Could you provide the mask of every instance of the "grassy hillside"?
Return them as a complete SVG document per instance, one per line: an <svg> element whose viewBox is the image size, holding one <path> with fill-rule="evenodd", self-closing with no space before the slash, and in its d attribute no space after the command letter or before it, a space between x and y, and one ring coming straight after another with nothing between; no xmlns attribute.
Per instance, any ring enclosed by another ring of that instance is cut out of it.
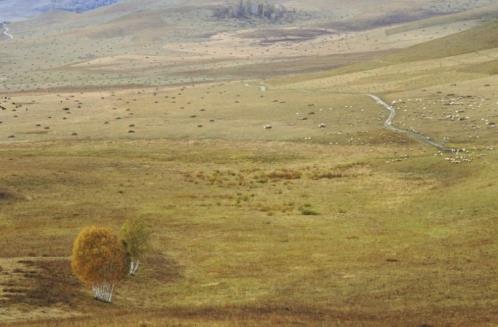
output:
<svg viewBox="0 0 498 327"><path fill-rule="evenodd" d="M394 27L388 30L387 33L401 33L424 28L430 28L431 26L444 25L454 23L460 21L468 22L469 23L476 20L482 22L496 19L498 16L498 5L494 4L480 7L462 12L438 16L420 20L399 26Z"/></svg>
<svg viewBox="0 0 498 327"><path fill-rule="evenodd" d="M441 24L426 28L419 28L403 33L388 34L393 24L400 25L408 20L425 18L428 9L431 15L447 14L444 3L440 9L430 7L442 5L431 0L394 2L390 1L374 2L367 0L344 5L337 1L329 2L318 0L302 2L286 1L286 6L298 10L295 19L278 23L263 19L221 19L214 16L215 9L220 3L216 1L165 1L149 0L145 2L125 1L80 14L61 12L51 12L27 21L10 24L8 28L14 39L0 34L2 48L0 89L5 92L26 90L68 87L118 87L130 85L157 86L245 79L265 79L276 73L284 75L324 70L374 58L380 54L445 36L472 26L455 19L453 24ZM468 1L459 1L452 10L466 12L469 7ZM402 9L417 14L405 16L399 14ZM359 30L347 26L358 26L360 22L368 22ZM473 3L470 7L479 6L482 1Z"/></svg>
<svg viewBox="0 0 498 327"><path fill-rule="evenodd" d="M346 67L336 72L348 72L359 71L391 64L416 61L439 59L486 50L498 48L498 37L495 32L498 27L498 19L493 21L481 24L473 28L460 32L409 47L405 49L401 49L390 55L382 56L381 58L351 66Z"/></svg>
<svg viewBox="0 0 498 327"><path fill-rule="evenodd" d="M493 21L469 30L418 45L402 50L391 56L387 56L386 60L394 62L403 62L420 60L435 59L454 56L484 50L498 48L498 35L496 31L498 28L498 21Z"/></svg>

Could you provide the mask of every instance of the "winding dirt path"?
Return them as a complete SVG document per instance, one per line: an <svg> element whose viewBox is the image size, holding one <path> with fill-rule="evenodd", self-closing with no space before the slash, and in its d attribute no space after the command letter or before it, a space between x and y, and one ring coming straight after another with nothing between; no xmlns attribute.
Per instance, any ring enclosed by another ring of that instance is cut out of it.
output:
<svg viewBox="0 0 498 327"><path fill-rule="evenodd" d="M429 136L409 130L399 128L393 125L393 121L396 116L396 108L390 105L383 100L378 96L371 94L367 95L374 100L377 104L383 107L389 111L389 115L384 124L386 128L392 131L405 134L414 139L420 142L431 146L436 148L440 151L445 152L455 152L455 149L447 147L443 145L432 140Z"/></svg>

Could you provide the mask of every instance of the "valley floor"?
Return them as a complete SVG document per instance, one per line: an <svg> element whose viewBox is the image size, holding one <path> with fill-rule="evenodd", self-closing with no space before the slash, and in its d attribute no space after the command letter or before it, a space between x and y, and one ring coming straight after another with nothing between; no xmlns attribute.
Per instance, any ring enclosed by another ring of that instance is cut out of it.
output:
<svg viewBox="0 0 498 327"><path fill-rule="evenodd" d="M373 54L392 47L373 49L364 57L358 52L344 52L352 57L332 59L358 63L331 70L336 61L317 69L328 57L308 69L316 54L301 58L305 73L285 61L266 65L218 67L231 81L198 83L195 79L177 86L138 87L162 83L152 66L175 68L175 64L158 57L115 57L117 40L99 58L82 58L79 66L59 68L60 62L73 62L74 53L57 52L52 69L33 69L35 76L27 76L25 72L40 66L48 48L41 46L34 52L38 61L21 61L22 23L16 26L15 40L7 40L11 56L0 56L11 67L21 60L20 71L8 72L0 98L0 323L21 326L268 326L280 325L353 326L488 326L498 321L497 237L498 141L498 42L495 23L470 29L477 21L472 20L434 26L427 35L447 35L459 28L468 30L437 42L422 44L371 60ZM69 259L73 240L83 226L97 224L117 229L129 217L141 217L154 226L153 247L137 275L118 286L114 303L107 306L93 300L90 292L72 276ZM266 79L238 78L274 66L287 73ZM147 82L132 84L121 64L137 58L132 75ZM390 36L389 46L403 36L403 30ZM421 27L405 35L410 41ZM85 38L80 45L84 48L94 41ZM359 33L354 37L368 38L378 36ZM191 42L189 52L202 51ZM117 81L127 87L109 87ZM451 153L442 151L448 147L459 151ZM209 39L221 46L225 40ZM389 33L385 28L370 33ZM47 88L36 88L41 80ZM401 134L390 125L408 132Z"/></svg>
<svg viewBox="0 0 498 327"><path fill-rule="evenodd" d="M442 160L424 147L411 145L409 155L407 146L339 146L273 142L128 140L124 141L63 141L3 146L0 154L1 216L3 235L0 244L1 318L4 322L31 319L39 321L35 326L144 325L272 325L276 324L353 325L443 325L483 325L498 318L495 311L498 288L496 280L496 223L498 180L496 151L484 151L479 161L458 165ZM96 224L118 228L127 217L141 216L154 225L154 250L137 276L120 285L114 304L106 306L92 300L90 294L71 275L69 262L72 240L82 226Z"/></svg>

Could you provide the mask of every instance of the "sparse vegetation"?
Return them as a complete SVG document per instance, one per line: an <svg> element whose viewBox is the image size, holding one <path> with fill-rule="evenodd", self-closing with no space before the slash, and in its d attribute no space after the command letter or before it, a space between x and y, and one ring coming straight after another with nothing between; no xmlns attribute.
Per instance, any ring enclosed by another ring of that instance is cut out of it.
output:
<svg viewBox="0 0 498 327"><path fill-rule="evenodd" d="M281 21L287 19L291 19L296 12L289 10L281 4L275 4L265 0L234 0L232 4L228 4L215 10L214 16L219 19L224 19L228 18L235 19L263 19L275 22Z"/></svg>
<svg viewBox="0 0 498 327"><path fill-rule="evenodd" d="M497 105L498 55L497 22L482 22L498 15L494 0L346 1L246 1L151 1L128 1L85 14L59 13L0 25L0 306L0 325L13 326L286 326L290 325L455 326L486 325L496 320L498 233ZM448 154L427 144L431 140L456 150ZM396 110L393 124L408 133L389 129L387 116ZM379 95L387 106L379 106L368 94Z"/></svg>
<svg viewBox="0 0 498 327"><path fill-rule="evenodd" d="M320 214L315 210L315 208L314 210L310 204L305 204L305 205L299 208L299 210L302 215L309 216L316 216Z"/></svg>
<svg viewBox="0 0 498 327"><path fill-rule="evenodd" d="M277 170L272 172L267 175L269 179L276 180L292 180L301 178L302 174L301 172L295 170L289 169L283 169L281 170Z"/></svg>

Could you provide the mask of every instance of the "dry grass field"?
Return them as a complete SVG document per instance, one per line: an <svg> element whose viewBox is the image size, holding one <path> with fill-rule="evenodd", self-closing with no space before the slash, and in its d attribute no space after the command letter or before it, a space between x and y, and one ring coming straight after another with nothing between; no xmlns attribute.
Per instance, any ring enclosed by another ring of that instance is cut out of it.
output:
<svg viewBox="0 0 498 327"><path fill-rule="evenodd" d="M107 325L112 321L116 325L162 325L166 323L186 325L274 324L404 324L483 323L495 320L496 292L496 223L496 151L482 152L482 158L471 163L455 165L434 156L433 152L417 146L339 146L270 142L196 141L138 141L62 141L4 146L2 150L2 230L1 251L3 320L54 319L39 325ZM117 228L129 216L142 216L154 225L153 252L144 264L141 273L119 287L114 304L106 306L94 301L70 273L68 260L72 240L82 225L101 224Z"/></svg>
<svg viewBox="0 0 498 327"><path fill-rule="evenodd" d="M495 6L473 8L467 1L396 1L377 3L391 21L401 9L412 8L414 13L445 12L445 16L404 17L406 24L381 24L372 9L376 2L364 0L345 10L338 1L313 1L316 11L288 25L219 23L208 20L209 5L148 1L150 7L139 14L122 15L136 6L128 1L84 14L52 13L9 25L15 39L0 39L0 325L7 326L492 326L498 323L497 235L498 199L498 95L496 23L478 20L476 12L493 17ZM153 226L152 247L137 275L119 284L112 305L93 300L91 292L72 275L70 261L72 242L80 230L87 225L104 225L117 231L126 219L140 217ZM388 111L368 95L375 94L396 110L393 125L408 132L398 133L385 127ZM415 134L456 150L452 153L442 152L411 137ZM361 18L363 29L343 31L346 25ZM301 1L285 1L292 9L311 10ZM196 17L197 24L189 29L187 17ZM134 32L123 35L123 25L133 26Z"/></svg>

